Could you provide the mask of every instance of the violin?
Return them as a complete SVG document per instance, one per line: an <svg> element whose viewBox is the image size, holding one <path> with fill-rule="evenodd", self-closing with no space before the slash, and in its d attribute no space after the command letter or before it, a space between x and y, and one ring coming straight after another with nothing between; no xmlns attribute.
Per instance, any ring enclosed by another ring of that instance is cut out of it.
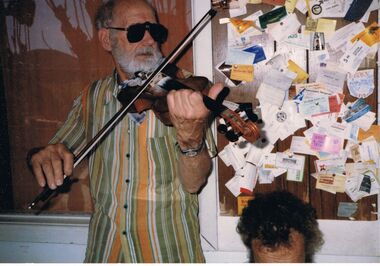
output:
<svg viewBox="0 0 380 266"><path fill-rule="evenodd" d="M152 109L157 117L167 126L172 126L169 114L166 100L166 96L170 90L185 89L189 89L202 92L203 100L205 105L213 114L221 117L224 123L218 126L218 131L226 137L229 141L234 142L238 140L241 135L244 138L249 142L253 143L260 138L260 131L256 123L259 119L257 115L253 113L251 104L241 104L237 110L233 111L222 104L223 101L229 93L230 89L225 86L215 101L206 95L212 84L206 77L198 76L191 76L187 78L181 77L177 78L181 70L172 64L168 64L154 81L150 84L150 88L144 92L129 110L132 112L136 112L140 113L149 109ZM123 88L119 93L117 97L123 106L129 104L139 90L138 86ZM146 75L146 73L137 73L136 75L143 79Z"/></svg>
<svg viewBox="0 0 380 266"><path fill-rule="evenodd" d="M142 112L143 110L152 109L161 120L168 125L172 125L167 110L166 97L152 97L155 95L150 95L148 88L153 85L158 84L154 81L161 80L160 76L170 68L169 63L173 61L188 45L215 15L217 11L210 9L185 38L164 60L152 73L147 76L142 86L133 90L119 97L123 106L106 124L81 150L74 158L74 168L91 152L95 149L100 142L105 138L127 113L133 111ZM242 136L252 143L259 138L259 129L252 121L248 121L239 114L234 112L223 105L222 101L228 93L228 88L225 88L219 95L215 101L204 94L203 98L205 105L216 114L223 118L227 127L226 133L232 130L234 138ZM207 78L201 77L194 77L194 79L170 79L181 88L187 88L204 91L209 83ZM28 205L28 209L32 209L41 201L46 201L59 193L60 188L53 190L46 185L41 193ZM61 188L70 183L70 178L64 175L64 182ZM175 89L174 85L171 89Z"/></svg>
<svg viewBox="0 0 380 266"><path fill-rule="evenodd" d="M167 105L166 97L170 90L189 89L206 93L211 86L211 84L207 78L203 77L196 77L192 76L185 78L182 71L175 64L168 64L163 70L151 83L147 90L135 101L133 105L129 107L128 111L134 113L140 113L147 110L153 110L157 118L167 126L172 126ZM137 86L128 86L128 85L121 89L117 96L117 98L122 104L124 106L128 105L139 91L141 87ZM143 80L150 75L142 72L139 72L134 75Z"/></svg>

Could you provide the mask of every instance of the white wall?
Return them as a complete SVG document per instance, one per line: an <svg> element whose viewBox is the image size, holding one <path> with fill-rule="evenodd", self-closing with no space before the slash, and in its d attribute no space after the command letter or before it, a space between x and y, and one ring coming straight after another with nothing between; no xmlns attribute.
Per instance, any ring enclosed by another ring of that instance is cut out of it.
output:
<svg viewBox="0 0 380 266"><path fill-rule="evenodd" d="M84 258L87 239L89 215L81 216L41 215L42 216L13 214L6 215L2 214L0 218L0 263L81 263ZM379 228L375 222L371 222L373 231L369 231L364 227L352 222L340 222L339 226L335 227L330 226L328 221L322 221L321 228L325 235L326 243L320 253L315 256L315 262L380 262L379 242ZM236 233L231 239L220 239L221 244L218 250L205 251L206 261L210 263L243 263L248 261L247 253ZM219 225L220 230L227 230L236 227L236 220L229 217L228 221L223 221L224 225ZM226 247L227 242L233 244L235 248ZM344 231L352 233L342 235ZM351 248L353 243L356 248Z"/></svg>

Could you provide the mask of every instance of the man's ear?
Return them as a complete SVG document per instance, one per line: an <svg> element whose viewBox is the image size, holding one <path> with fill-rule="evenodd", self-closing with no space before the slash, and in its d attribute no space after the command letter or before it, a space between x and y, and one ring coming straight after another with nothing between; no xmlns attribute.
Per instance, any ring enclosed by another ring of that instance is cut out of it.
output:
<svg viewBox="0 0 380 266"><path fill-rule="evenodd" d="M110 41L109 30L105 28L102 28L98 30L98 37L100 42L102 46L105 50L110 51L112 50Z"/></svg>

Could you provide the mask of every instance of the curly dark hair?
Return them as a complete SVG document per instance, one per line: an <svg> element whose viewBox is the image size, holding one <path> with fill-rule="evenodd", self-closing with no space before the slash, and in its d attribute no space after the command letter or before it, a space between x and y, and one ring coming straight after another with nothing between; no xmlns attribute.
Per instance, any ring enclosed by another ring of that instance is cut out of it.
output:
<svg viewBox="0 0 380 266"><path fill-rule="evenodd" d="M264 194L256 194L254 199L249 201L248 206L244 209L237 226L237 231L240 235L245 245L251 250L252 239L257 239L264 245L272 248L281 245L289 245L289 235L292 229L297 231L303 235L305 242L305 253L307 262L311 262L315 252L318 251L324 242L322 233L319 229L315 209L309 204L304 202L288 191L276 191ZM251 254L251 260L253 260L253 254Z"/></svg>

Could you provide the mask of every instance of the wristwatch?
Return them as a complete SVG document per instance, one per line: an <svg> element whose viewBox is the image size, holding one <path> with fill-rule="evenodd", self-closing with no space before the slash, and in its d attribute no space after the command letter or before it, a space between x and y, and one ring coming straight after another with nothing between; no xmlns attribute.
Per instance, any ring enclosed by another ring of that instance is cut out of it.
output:
<svg viewBox="0 0 380 266"><path fill-rule="evenodd" d="M176 142L176 146L181 153L182 154L189 157L194 157L201 153L203 151L205 144L204 140L203 139L201 143L198 147L194 148L191 148L183 150L181 148L178 143L179 142Z"/></svg>

